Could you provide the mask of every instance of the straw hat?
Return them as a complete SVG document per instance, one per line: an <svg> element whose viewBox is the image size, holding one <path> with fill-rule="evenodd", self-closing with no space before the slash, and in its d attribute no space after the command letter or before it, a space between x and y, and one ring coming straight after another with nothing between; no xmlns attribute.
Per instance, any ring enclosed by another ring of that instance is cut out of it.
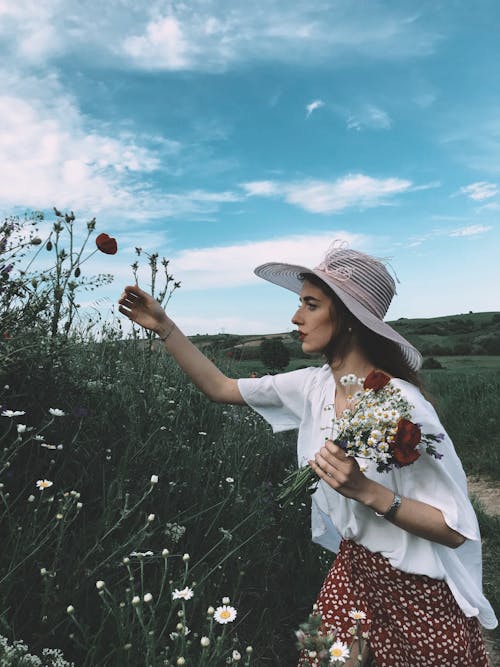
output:
<svg viewBox="0 0 500 667"><path fill-rule="evenodd" d="M302 274L308 273L315 274L337 295L351 313L370 330L399 344L405 358L412 369L418 370L422 362L422 356L413 345L386 323L383 319L396 292L395 282L382 261L364 253L348 248L345 242L336 240L329 248L322 262L314 269L302 266L275 262L262 264L255 269L255 274L263 279L300 294L303 285Z"/></svg>

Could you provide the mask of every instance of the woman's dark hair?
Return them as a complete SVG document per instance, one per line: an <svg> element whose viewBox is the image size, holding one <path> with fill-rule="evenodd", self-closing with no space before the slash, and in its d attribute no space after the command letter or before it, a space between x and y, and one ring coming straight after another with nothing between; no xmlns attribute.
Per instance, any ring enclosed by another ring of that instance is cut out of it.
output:
<svg viewBox="0 0 500 667"><path fill-rule="evenodd" d="M417 372L411 368L406 360L400 347L397 343L374 332L359 321L348 309L340 299L326 283L314 274L305 273L300 275L300 280L306 280L320 289L331 300L333 308L335 331L332 338L323 351L328 363L333 366L342 362L350 348L354 335L357 342L370 362L378 369L382 370L394 377L408 381L423 390L422 382Z"/></svg>

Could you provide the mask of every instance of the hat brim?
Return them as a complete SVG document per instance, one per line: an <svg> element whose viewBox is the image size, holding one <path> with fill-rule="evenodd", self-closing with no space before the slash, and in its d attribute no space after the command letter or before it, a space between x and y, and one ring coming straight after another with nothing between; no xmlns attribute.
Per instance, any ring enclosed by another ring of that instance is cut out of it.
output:
<svg viewBox="0 0 500 667"><path fill-rule="evenodd" d="M257 276L300 295L303 285L303 281L299 276L308 273L316 275L337 295L347 308L360 322L375 333L395 342L400 346L406 360L413 370L418 370L422 364L422 357L419 351L406 339L385 322L376 316L335 282L325 273L320 270L292 264L270 262L258 266L254 271Z"/></svg>

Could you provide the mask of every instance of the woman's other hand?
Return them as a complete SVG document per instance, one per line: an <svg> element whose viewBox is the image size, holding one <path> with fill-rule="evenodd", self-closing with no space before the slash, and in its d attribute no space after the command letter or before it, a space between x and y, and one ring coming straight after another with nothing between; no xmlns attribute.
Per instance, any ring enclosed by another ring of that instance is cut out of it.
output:
<svg viewBox="0 0 500 667"><path fill-rule="evenodd" d="M366 489L370 482L367 477L363 474L355 458L346 456L345 451L331 440L326 440L324 445L316 455L314 460L309 461L309 463L318 476L334 489L344 496L353 499L362 501Z"/></svg>
<svg viewBox="0 0 500 667"><path fill-rule="evenodd" d="M134 322L145 328L153 331L160 335L164 335L166 329L171 323L162 307L155 298L135 285L136 286L126 286L122 295L119 301L119 311L124 315Z"/></svg>

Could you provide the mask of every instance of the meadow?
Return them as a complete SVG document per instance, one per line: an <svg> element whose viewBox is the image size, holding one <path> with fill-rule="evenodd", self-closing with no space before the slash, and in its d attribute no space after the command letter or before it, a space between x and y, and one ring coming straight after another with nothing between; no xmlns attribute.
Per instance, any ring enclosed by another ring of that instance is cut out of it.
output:
<svg viewBox="0 0 500 667"><path fill-rule="evenodd" d="M45 281L38 277L36 290L26 292L27 276L12 285L12 271L3 284L0 353L0 537L0 665L21 665L98 667L180 665L296 665L295 631L307 617L332 556L310 542L308 500L282 510L276 501L282 480L295 465L295 433L273 435L269 427L248 408L214 405L190 385L168 356L147 337L123 335L118 320L91 327L64 326L72 307L54 287L54 275ZM491 369L468 370L449 368L443 371L425 371L425 381L468 472L500 478L500 379ZM484 587L494 606L500 613L500 521L478 508L486 549ZM234 376L249 375L248 362L214 356ZM55 297L62 303L54 331ZM166 285L172 287L174 278L166 272ZM48 292L40 291L39 284L51 286Z"/></svg>

